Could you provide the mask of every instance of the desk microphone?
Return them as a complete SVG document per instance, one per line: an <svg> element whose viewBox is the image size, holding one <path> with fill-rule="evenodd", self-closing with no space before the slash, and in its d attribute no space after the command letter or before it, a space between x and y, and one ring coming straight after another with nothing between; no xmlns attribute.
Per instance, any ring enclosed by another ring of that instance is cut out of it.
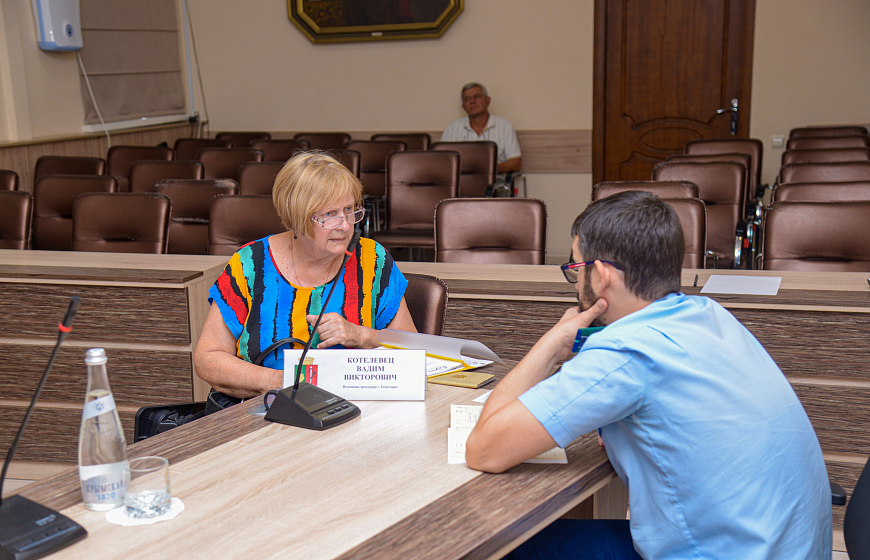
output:
<svg viewBox="0 0 870 560"><path fill-rule="evenodd" d="M19 560L40 558L63 548L87 536L87 531L75 522L59 513L19 495L14 495L4 500L0 497L0 560L12 559ZM75 296L71 298L64 320L58 325L59 332L58 339L21 425L9 451L0 474L0 496L7 470L42 391L61 344L71 330L71 325L80 302L79 298Z"/></svg>
<svg viewBox="0 0 870 560"><path fill-rule="evenodd" d="M304 359L311 346L318 327L340 276L359 241L360 232L356 230L345 252L341 267L332 281L332 285L314 325L310 337L303 350L295 370L294 385L279 391L271 390L265 395L266 413L266 420L309 429L324 430L347 421L359 415L361 411L353 404L340 397L307 382L301 382L300 377L304 367Z"/></svg>

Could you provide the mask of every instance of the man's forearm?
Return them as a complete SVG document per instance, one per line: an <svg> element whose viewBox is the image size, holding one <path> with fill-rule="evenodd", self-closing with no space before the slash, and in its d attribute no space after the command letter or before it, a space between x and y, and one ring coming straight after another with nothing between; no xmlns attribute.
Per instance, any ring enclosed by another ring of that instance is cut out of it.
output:
<svg viewBox="0 0 870 560"><path fill-rule="evenodd" d="M497 165L497 173L517 172L521 170L521 158L520 156L505 160Z"/></svg>

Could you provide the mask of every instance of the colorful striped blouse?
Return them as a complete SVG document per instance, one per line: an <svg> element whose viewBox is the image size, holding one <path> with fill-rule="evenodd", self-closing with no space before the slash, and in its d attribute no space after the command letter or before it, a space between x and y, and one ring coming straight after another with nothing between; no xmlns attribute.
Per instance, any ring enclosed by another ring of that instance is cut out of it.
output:
<svg viewBox="0 0 870 560"><path fill-rule="evenodd" d="M218 305L225 323L237 341L237 356L251 363L273 342L290 337L307 342L311 334L311 327L306 320L306 316L319 314L333 282L313 288L294 286L281 275L272 257L267 237L241 247L231 258L224 271L209 291L209 301ZM406 280L385 248L373 240L362 238L339 277L326 311L339 313L350 322L379 330L387 327L396 315L407 285ZM291 346L283 346L271 352L263 361L262 366L283 370L283 349ZM319 336L315 335L314 348L319 341Z"/></svg>

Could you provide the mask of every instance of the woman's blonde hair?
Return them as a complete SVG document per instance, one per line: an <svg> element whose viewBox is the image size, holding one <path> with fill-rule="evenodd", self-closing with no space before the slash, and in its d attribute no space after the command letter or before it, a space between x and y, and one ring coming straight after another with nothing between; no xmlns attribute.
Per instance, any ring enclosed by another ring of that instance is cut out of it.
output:
<svg viewBox="0 0 870 560"><path fill-rule="evenodd" d="M272 192L273 204L284 226L295 233L312 237L314 224L312 218L317 211L340 199L352 196L357 207L363 207L363 188L358 178L334 158L322 152L302 152L291 158L277 175Z"/></svg>

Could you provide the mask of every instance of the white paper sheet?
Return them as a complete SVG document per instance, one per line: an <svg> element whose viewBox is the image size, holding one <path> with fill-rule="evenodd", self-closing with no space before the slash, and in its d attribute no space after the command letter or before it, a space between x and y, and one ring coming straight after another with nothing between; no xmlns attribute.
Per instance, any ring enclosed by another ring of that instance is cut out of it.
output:
<svg viewBox="0 0 870 560"><path fill-rule="evenodd" d="M761 276L731 275L711 275L701 290L702 294L710 293L719 294L754 295L761 295L776 296L783 277Z"/></svg>

